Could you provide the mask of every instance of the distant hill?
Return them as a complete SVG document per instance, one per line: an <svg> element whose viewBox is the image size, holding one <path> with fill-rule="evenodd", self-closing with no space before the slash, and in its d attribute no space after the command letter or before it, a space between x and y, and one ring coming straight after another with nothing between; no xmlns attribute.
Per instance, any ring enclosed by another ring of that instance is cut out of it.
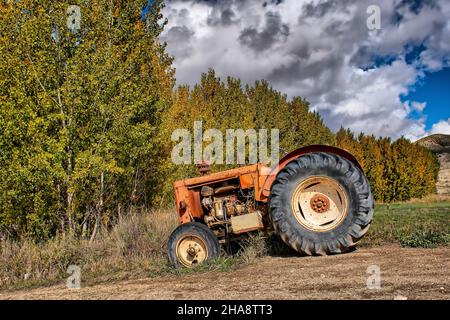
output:
<svg viewBox="0 0 450 320"><path fill-rule="evenodd" d="M435 134L423 138L417 141L416 143L428 149L437 155L440 165L440 169L437 184L437 194L450 194L450 135L440 134Z"/></svg>

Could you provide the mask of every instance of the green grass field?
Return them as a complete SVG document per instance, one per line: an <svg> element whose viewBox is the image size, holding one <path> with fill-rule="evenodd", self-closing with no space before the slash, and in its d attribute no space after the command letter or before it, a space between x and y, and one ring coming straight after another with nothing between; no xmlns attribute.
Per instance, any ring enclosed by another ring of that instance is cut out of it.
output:
<svg viewBox="0 0 450 320"><path fill-rule="evenodd" d="M373 223L367 234L361 242L361 245L368 246L396 243L406 247L432 247L442 245L448 245L450 242L450 201L442 201L444 202L421 203L401 203L388 205L384 204L376 206Z"/></svg>

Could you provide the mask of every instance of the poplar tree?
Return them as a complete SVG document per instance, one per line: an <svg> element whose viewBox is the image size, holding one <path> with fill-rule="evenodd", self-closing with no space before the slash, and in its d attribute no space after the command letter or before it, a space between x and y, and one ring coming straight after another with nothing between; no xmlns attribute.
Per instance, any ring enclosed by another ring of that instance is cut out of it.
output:
<svg viewBox="0 0 450 320"><path fill-rule="evenodd" d="M0 226L3 231L15 236L29 235L37 239L49 238L58 232L94 237L101 225L106 225L135 205L150 205L152 192L162 180L154 171L161 148L161 141L156 140L162 114L169 105L174 82L172 60L165 52L165 47L157 40L164 24L161 20L162 1L153 1L151 7L147 1L82 1L22 1L2 2L0 17L0 82L1 167L0 174Z"/></svg>

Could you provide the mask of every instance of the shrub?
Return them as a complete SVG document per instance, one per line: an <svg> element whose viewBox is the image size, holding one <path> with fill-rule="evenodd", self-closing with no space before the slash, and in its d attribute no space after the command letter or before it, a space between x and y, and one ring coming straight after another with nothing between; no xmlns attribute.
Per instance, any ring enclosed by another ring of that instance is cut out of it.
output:
<svg viewBox="0 0 450 320"><path fill-rule="evenodd" d="M417 229L412 232L407 234L403 233L398 235L397 237L400 243L403 247L422 248L430 248L439 246L444 245L448 245L450 242L450 235L441 231L437 231L420 225Z"/></svg>

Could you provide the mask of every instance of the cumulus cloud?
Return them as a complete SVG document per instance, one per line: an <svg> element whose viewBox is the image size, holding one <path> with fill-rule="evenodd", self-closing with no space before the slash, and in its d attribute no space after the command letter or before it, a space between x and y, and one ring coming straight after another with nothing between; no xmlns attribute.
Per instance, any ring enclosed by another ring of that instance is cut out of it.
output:
<svg viewBox="0 0 450 320"><path fill-rule="evenodd" d="M286 24L282 23L281 17L279 13L273 12L266 12L265 15L265 25L262 31L258 31L256 27L248 27L241 31L239 36L239 40L241 44L247 46L251 48L257 52L262 51L271 47L275 43L280 41L281 38L283 41L288 37L289 33L289 28Z"/></svg>
<svg viewBox="0 0 450 320"><path fill-rule="evenodd" d="M435 134L439 133L444 134L450 134L450 118L446 120L442 120L438 122L433 125L430 131L431 134Z"/></svg>
<svg viewBox="0 0 450 320"><path fill-rule="evenodd" d="M400 97L407 94L410 89L423 75L425 71L436 71L450 65L450 1L377 0L381 11L381 30L371 30L367 28L367 8L374 1L326 0L250 0L246 1L232 0L168 0L164 14L170 21L161 38L168 43L168 52L174 55L178 83L194 84L198 81L200 74L213 67L219 75L240 77L245 83L251 83L258 79L267 79L274 87L290 96L304 96L311 102L311 106L323 116L326 124L335 130L342 126L369 133L397 138L402 135L414 140L428 133L425 129L426 101L412 101L402 102ZM423 48L415 59L408 59L408 55L417 47ZM435 124L437 130L444 127L439 123Z"/></svg>

